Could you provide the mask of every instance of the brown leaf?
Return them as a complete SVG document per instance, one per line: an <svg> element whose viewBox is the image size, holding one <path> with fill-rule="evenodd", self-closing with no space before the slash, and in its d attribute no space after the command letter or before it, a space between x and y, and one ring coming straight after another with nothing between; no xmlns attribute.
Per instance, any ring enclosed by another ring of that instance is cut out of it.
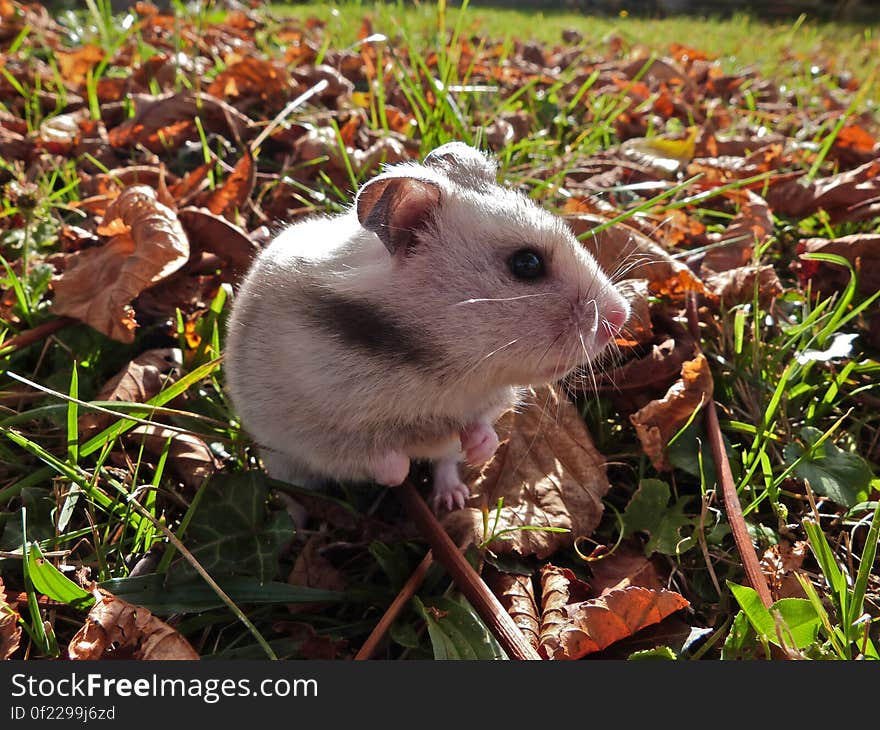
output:
<svg viewBox="0 0 880 730"><path fill-rule="evenodd" d="M770 187L766 199L774 213L799 218L812 214L821 209L828 213L831 223L846 219L848 209L861 202L880 196L880 159L874 159L854 169L808 183L804 182L800 179L790 180Z"/></svg>
<svg viewBox="0 0 880 730"><path fill-rule="evenodd" d="M200 658L190 644L173 628L152 615L147 609L129 603L100 588L96 588L92 591L97 601L89 612L85 624L70 641L67 652L72 660L121 659L152 660L192 660Z"/></svg>
<svg viewBox="0 0 880 730"><path fill-rule="evenodd" d="M510 574L488 569L484 569L483 577L529 643L537 650L539 642L540 622L531 576Z"/></svg>
<svg viewBox="0 0 880 730"><path fill-rule="evenodd" d="M205 132L227 133L232 139L243 138L254 126L252 121L227 103L209 95L186 91L158 96L136 95L132 97L137 110L135 116L109 130L109 142L115 147L128 147L140 144L158 154L169 148L174 150L185 141L198 138L198 131L193 120L198 116Z"/></svg>
<svg viewBox="0 0 880 730"><path fill-rule="evenodd" d="M679 295L687 291L703 292L703 285L684 263L674 259L660 246L635 229L624 224L617 224L601 231L595 235L590 235L589 231L607 222L603 217L587 214L580 214L564 218L576 236L583 237L582 244L596 259L603 271L613 276L616 272L626 269L623 279L646 279L653 293L668 293L672 295Z"/></svg>
<svg viewBox="0 0 880 730"><path fill-rule="evenodd" d="M701 264L701 275L705 277L713 272L720 272L748 265L752 261L754 248L764 243L773 232L773 220L770 209L765 200L750 190L730 192L724 196L740 202L740 210L722 234L713 240L717 245L706 252Z"/></svg>
<svg viewBox="0 0 880 730"><path fill-rule="evenodd" d="M626 279L617 285L618 290L630 304L630 316L624 328L616 339L617 344L622 347L632 346L649 342L654 336L650 315L649 292L649 285L646 279Z"/></svg>
<svg viewBox="0 0 880 730"><path fill-rule="evenodd" d="M98 45L88 44L74 49L58 49L54 51L62 79L68 84L75 88L84 84L87 76L104 58L104 52Z"/></svg>
<svg viewBox="0 0 880 730"><path fill-rule="evenodd" d="M168 463L181 481L190 489L197 489L220 466L207 444L194 434L182 433L159 426L143 424L133 428L126 436L127 441L143 447L146 452L156 457L160 456L168 443Z"/></svg>
<svg viewBox="0 0 880 730"><path fill-rule="evenodd" d="M327 543L326 537L322 535L313 535L306 542L296 560L293 568L288 577L287 582L292 585L335 591L342 591L346 589L347 582L343 574L334 567L332 563L321 554L321 550ZM287 606L291 613L308 612L324 604L318 603L300 603Z"/></svg>
<svg viewBox="0 0 880 730"><path fill-rule="evenodd" d="M799 275L802 281L812 280L814 290L827 293L842 289L848 284L850 275L848 270L835 264L804 259L803 255L807 253L822 253L833 254L843 257L851 263L857 274L858 291L863 295L870 295L880 289L880 234L872 233L860 233L835 239L811 238L800 241L797 251L800 256Z"/></svg>
<svg viewBox="0 0 880 730"><path fill-rule="evenodd" d="M223 280L237 282L248 270L259 249L245 231L225 219L207 211L194 207L188 207L178 211L178 218L187 235L193 250L208 251L217 255L228 267L230 275Z"/></svg>
<svg viewBox="0 0 880 730"><path fill-rule="evenodd" d="M338 658L343 649L347 646L347 642L344 638L335 640L328 636L320 636L311 625L299 622L289 621L282 621L274 623L272 629L279 633L286 634L299 642L296 658L305 659L329 660Z"/></svg>
<svg viewBox="0 0 880 730"><path fill-rule="evenodd" d="M772 546L766 550L761 559L760 566L767 579L774 600L793 597L807 598L797 578L798 573L806 578L806 572L801 569L808 551L808 543L804 541L791 542L783 540L778 544Z"/></svg>
<svg viewBox="0 0 880 730"><path fill-rule="evenodd" d="M554 388L548 386L532 392L516 410L504 414L496 425L502 443L492 460L479 472L470 468L464 478L478 496L472 499L470 507L450 513L443 521L448 530L462 542L479 542L483 540L483 513L476 505L488 505L490 525L494 523L495 507L500 497L504 500L496 530L526 526L542 526L568 529L564 534L538 530L517 530L492 543L491 550L498 552L512 552L545 558L561 547L571 545L576 537L591 534L600 520L603 509L601 499L610 487L605 471L605 459L596 450L577 408Z"/></svg>
<svg viewBox="0 0 880 730"><path fill-rule="evenodd" d="M701 408L713 395L713 381L706 357L700 354L693 359L685 362L681 369L681 378L671 386L663 398L651 402L629 417L635 428L644 450L657 470L670 470L671 466L666 458L665 451L669 441L687 421L696 409Z"/></svg>
<svg viewBox="0 0 880 730"><path fill-rule="evenodd" d="M249 150L245 149L244 155L236 165L232 173L227 177L222 186L215 189L209 194L203 204L208 210L216 215L230 215L242 209L248 200L254 188L256 177L256 170L253 158Z"/></svg>
<svg viewBox="0 0 880 730"><path fill-rule="evenodd" d="M595 595L601 596L613 591L635 586L654 590L661 589L662 585L654 564L641 552L621 546L617 551L605 558L589 563L593 574L590 583Z"/></svg>
<svg viewBox="0 0 880 730"><path fill-rule="evenodd" d="M290 78L285 68L279 64L252 56L248 56L231 64L218 75L207 88L208 93L218 98L232 98L244 96L253 96L266 100L274 100L283 99L291 88Z"/></svg>
<svg viewBox="0 0 880 730"><path fill-rule="evenodd" d="M0 661L9 660L19 647L22 630L18 622L17 603L11 597L6 594L2 578L0 576Z"/></svg>
<svg viewBox="0 0 880 730"><path fill-rule="evenodd" d="M165 387L175 380L182 363L182 355L178 348L165 348L145 351L131 361L119 372L105 384L94 400L99 401L117 401L133 403L143 403L156 395ZM85 412L79 419L80 430L89 432L104 428L114 420L113 416L98 412Z"/></svg>
<svg viewBox="0 0 880 730"><path fill-rule="evenodd" d="M657 590L631 586L627 588L611 591L600 598L566 606L565 619L542 635L539 651L548 659L576 659L600 650L649 626L657 623L667 616L689 605L688 601L677 593L663 589Z"/></svg>
<svg viewBox="0 0 880 730"><path fill-rule="evenodd" d="M189 258L188 240L173 211L158 202L156 192L145 186L131 186L124 191L108 207L98 233L112 236L110 241L100 247L69 254L64 272L53 280L54 295L53 312L79 319L111 338L128 343L133 342L136 323L130 302L144 290L183 266Z"/></svg>
<svg viewBox="0 0 880 730"><path fill-rule="evenodd" d="M784 290L772 265L765 265L757 267L749 265L709 275L704 281L707 291L722 300L727 305L751 303L754 299L756 279L759 304L765 308Z"/></svg>

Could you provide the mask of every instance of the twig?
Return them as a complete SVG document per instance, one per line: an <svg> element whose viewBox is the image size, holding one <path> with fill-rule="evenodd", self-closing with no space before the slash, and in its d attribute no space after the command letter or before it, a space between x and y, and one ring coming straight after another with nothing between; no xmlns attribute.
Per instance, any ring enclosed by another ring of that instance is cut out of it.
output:
<svg viewBox="0 0 880 730"><path fill-rule="evenodd" d="M707 433L721 486L726 516L738 550L749 585L757 592L765 607L769 608L772 603L772 598L766 578L760 567L757 555L747 529L732 473L725 449L714 399L712 396L704 408L704 415ZM690 293L687 302L687 313L689 327L699 352L699 334L696 297L694 293Z"/></svg>
<svg viewBox="0 0 880 730"><path fill-rule="evenodd" d="M522 660L537 660L541 658L488 587L467 561L432 513L409 480L394 489L421 533L431 546L434 556L447 570L460 590L495 636L510 658Z"/></svg>
<svg viewBox="0 0 880 730"><path fill-rule="evenodd" d="M402 609L415 593L423 582L428 570L433 563L433 552L429 550L419 565L409 578L397 596L388 608L368 638L354 658L356 660L371 659L377 647Z"/></svg>
<svg viewBox="0 0 880 730"><path fill-rule="evenodd" d="M69 317L62 316L51 320L24 332L8 340L0 345L0 356L7 356L27 346L43 339L49 335L73 323L75 320Z"/></svg>

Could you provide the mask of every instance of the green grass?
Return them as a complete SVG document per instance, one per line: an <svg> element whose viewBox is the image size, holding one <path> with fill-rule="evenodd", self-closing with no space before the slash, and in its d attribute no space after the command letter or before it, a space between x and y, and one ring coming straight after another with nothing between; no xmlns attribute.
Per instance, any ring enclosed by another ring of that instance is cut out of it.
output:
<svg viewBox="0 0 880 730"><path fill-rule="evenodd" d="M0 161L6 193L0 201L0 551L0 572L6 585L27 593L27 609L19 605L28 656L58 656L83 619L83 595L37 561L40 551L60 563L82 567L112 592L170 619L203 655L246 658L308 656L302 631L345 656L354 653L423 556L423 547L402 532L400 509L385 491L346 486L305 497L318 519L294 537L285 501L304 492L256 473L257 455L224 394L221 357L231 288L217 285L200 307L187 304L145 322L132 346L113 341L80 323L19 349L3 350L3 342L52 320L49 257L60 251L70 226L89 224L82 173L108 172L97 147L30 168L13 159ZM808 354L825 349L840 335L864 335L878 297L858 291L858 274L846 261L816 255L815 260L843 264L850 281L836 294L813 295L789 270L799 238L880 230L880 221L832 224L819 212L798 220L775 217L772 237L754 254L754 264L771 264L788 288L769 311L756 290L752 301L709 311L702 344L710 363L738 492L759 553L783 540L807 540L814 554L802 600L764 609L746 589L714 483L714 468L698 415L681 430L669 454L676 470L659 475L642 452L631 425L610 396L587 395L579 402L614 482L605 518L593 539L605 545L647 547L668 567L670 583L692 601L689 623L714 630L704 653L725 658L787 650L794 655L847 658L876 655L878 599L875 559L880 364L870 344L829 363ZM389 40L374 45L389 74L358 87L368 133L383 136L392 125L385 84L394 84L413 121L406 136L423 153L453 138L479 143L486 125L504 112L524 112L530 133L499 151L502 177L551 209L565 205L559 187L577 166L622 141L615 122L633 107L624 89L596 94L597 73L581 74L580 60L614 55L646 66L676 41L718 57L726 74L754 66L745 108L732 110L732 123L792 125L820 117L798 140L818 153L794 158L787 168L814 177L835 174L839 165L829 155L844 120L857 119L876 136L876 29L812 23L767 24L739 15L730 20L603 18L484 9L359 3L274 6L283 16L324 20L323 31L312 31L320 60L335 51L356 48L364 17ZM448 579L436 565L391 632L388 657L495 656L497 646L471 611L452 596ZM351 202L351 193L368 175L342 141L345 120L333 118L326 155L306 161L259 154L258 206L287 185L295 212L338 212ZM115 22L105 1L95 0L84 13L59 15L74 43L96 43L108 53L84 81L84 102L92 119L102 116L98 85L131 72L110 57L126 47L135 66L158 52L137 26ZM646 192L633 185L616 190L618 221L643 213L658 221L680 209L719 234L739 210L718 196L762 179L760 175L703 194L696 179L667 180ZM47 62L50 84L19 78L5 65L0 108L19 119L31 135L65 109L67 95L55 55L25 28L7 51L24 62ZM582 53L547 84L530 79L486 89L476 51L491 45L500 63L513 57L520 40L555 45L568 27L583 33ZM106 381L145 349L176 346L185 354L178 373L142 404L97 400ZM209 164L209 187L222 187L238 157L198 122L198 138L185 154L167 145L157 156L178 175ZM324 573L345 577L345 584L302 587L284 582L292 569L308 557ZM235 59L218 53L203 76L176 69L170 88L179 91L205 87ZM769 118L758 97L762 80L793 93L792 108ZM852 73L862 86L843 103L844 115L826 117L823 99L839 94L841 73ZM258 48L271 58L283 55L279 21L269 17L257 33ZM229 214L249 230L277 222L246 208ZM248 110L255 120L268 123L281 109L270 100ZM198 437L209 454L182 450L170 433ZM86 412L107 415L105 424L85 434L77 425ZM222 16L210 9L189 20L205 33ZM313 124L317 118L313 101L293 111L292 120ZM552 559L586 574L585 564L573 550ZM218 465L212 480L192 479L192 472L209 459ZM691 120L677 119L647 135L681 132ZM47 613L36 601L40 592L67 606ZM171 34L171 48L193 56L179 30ZM131 148L125 164L150 160L143 149ZM308 556L304 542L321 538L319 554ZM513 561L517 570L534 570L534 561ZM335 174L326 163L335 154L342 162ZM154 427L165 429L158 440L145 435Z"/></svg>

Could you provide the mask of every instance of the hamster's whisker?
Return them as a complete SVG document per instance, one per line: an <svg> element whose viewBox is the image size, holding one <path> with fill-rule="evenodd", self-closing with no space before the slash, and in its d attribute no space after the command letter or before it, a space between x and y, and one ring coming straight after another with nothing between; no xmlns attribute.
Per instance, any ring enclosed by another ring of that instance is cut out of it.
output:
<svg viewBox="0 0 880 730"><path fill-rule="evenodd" d="M487 360L494 355L512 345L518 342L520 338L515 338L515 339L498 348L497 348L480 359L475 367Z"/></svg>
<svg viewBox="0 0 880 730"><path fill-rule="evenodd" d="M492 302L503 302L512 301L530 298L549 296L563 296L555 292L542 292L540 293L536 293L504 298L476 298L464 300L456 303L452 306L458 306L466 304Z"/></svg>

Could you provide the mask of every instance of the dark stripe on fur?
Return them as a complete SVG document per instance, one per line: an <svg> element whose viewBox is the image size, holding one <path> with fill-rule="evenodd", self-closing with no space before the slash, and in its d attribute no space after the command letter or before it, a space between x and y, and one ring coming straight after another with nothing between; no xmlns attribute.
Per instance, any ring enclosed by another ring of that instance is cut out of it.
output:
<svg viewBox="0 0 880 730"><path fill-rule="evenodd" d="M425 367L436 364L439 356L435 349L421 339L418 334L395 320L392 316L373 303L349 298L324 287L307 284L305 312L314 325L329 333L338 335L344 343L356 347L369 354L398 363L408 363Z"/></svg>

